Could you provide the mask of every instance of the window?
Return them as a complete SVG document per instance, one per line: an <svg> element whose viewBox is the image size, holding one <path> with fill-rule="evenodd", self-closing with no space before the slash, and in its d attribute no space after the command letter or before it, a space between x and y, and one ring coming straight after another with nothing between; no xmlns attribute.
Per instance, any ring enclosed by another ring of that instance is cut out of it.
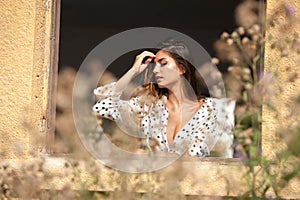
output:
<svg viewBox="0 0 300 200"><path fill-rule="evenodd" d="M77 138L75 128L73 124L71 108L71 94L72 84L76 76L76 72L79 68L85 57L94 47L109 37L116 34L129 29L143 27L163 27L176 30L191 37L206 49L211 56L216 56L219 50L215 48L215 44L224 30L229 32L236 29L234 11L241 1L233 0L226 2L226 9L220 3L213 1L202 3L198 1L182 2L174 3L170 1L158 2L152 2L151 8L146 8L135 1L125 2L117 2L91 1L91 0L84 3L77 1L66 1L62 2L60 38L59 75L57 103L56 140L56 152L70 152L75 149L74 144L70 144L70 138ZM110 65L104 81L114 80L121 76L132 63L132 58L135 52L131 52L122 56ZM227 74L228 62L218 64L218 68L222 73ZM103 128L110 132L112 128L111 122L104 120ZM116 144L123 145L118 135L116 136ZM125 136L121 140L132 140L133 138ZM122 16L121 18L114 18L113 15ZM101 63L94 62L96 68ZM256 143L260 144L260 139L256 138ZM136 139L136 143L140 145L140 140Z"/></svg>

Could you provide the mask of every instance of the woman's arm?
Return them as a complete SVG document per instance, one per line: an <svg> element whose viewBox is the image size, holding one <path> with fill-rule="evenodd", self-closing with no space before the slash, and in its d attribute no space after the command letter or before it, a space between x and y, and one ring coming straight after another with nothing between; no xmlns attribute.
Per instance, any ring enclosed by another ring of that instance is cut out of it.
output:
<svg viewBox="0 0 300 200"><path fill-rule="evenodd" d="M137 56L133 65L130 69L130 70L125 73L117 82L115 86L115 90L116 92L120 92L123 90L124 86L128 85L133 78L145 70L145 69L151 61L155 56L152 52L146 51L143 52Z"/></svg>
<svg viewBox="0 0 300 200"><path fill-rule="evenodd" d="M94 94L95 94L98 100L93 107L94 115L101 116L116 121L123 122L129 124L128 120L137 123L135 119L140 119L145 113L147 109L142 105L139 104L139 98L136 97L129 100L121 100L120 98L122 90L128 85L133 78L144 70L155 56L152 52L144 51L136 57L135 61L133 65L128 72L127 72L116 82L111 83L103 86L101 86L94 90Z"/></svg>

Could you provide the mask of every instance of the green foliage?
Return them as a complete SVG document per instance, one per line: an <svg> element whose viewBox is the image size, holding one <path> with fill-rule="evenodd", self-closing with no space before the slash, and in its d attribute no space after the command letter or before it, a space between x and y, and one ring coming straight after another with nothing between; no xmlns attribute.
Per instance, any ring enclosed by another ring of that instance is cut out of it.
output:
<svg viewBox="0 0 300 200"><path fill-rule="evenodd" d="M300 178L300 128L299 124L276 131L274 135L278 136L276 143L282 143L287 145L276 153L276 159L268 159L261 154L261 143L262 106L268 108L275 116L278 111L271 99L276 94L272 87L275 78L280 78L279 73L279 69L272 74L263 70L264 56L265 34L264 30L270 27L279 27L283 34L277 38L273 38L270 34L268 40L272 43L271 48L279 53L282 57L286 57L293 52L299 53L299 46L300 42L297 34L287 33L287 28L292 28L295 24L295 8L290 5L283 3L276 9L268 21L259 19L265 19L264 14L264 6L257 1L244 1L243 4L244 13L249 13L255 6L258 11L256 21L254 20L252 24L245 24L241 23L239 27L231 33L224 32L216 43L217 57L224 63L228 65L228 72L225 76L225 84L228 92L228 96L236 99L237 103L236 110L236 127L234 131L234 135L238 145L236 146L237 156L244 158L244 165L247 170L244 176L248 185L248 191L243 194L239 199L250 199L273 198L280 199L280 191L287 187L290 181ZM300 94L293 99L292 107L296 110L288 117L291 119L296 118L300 105ZM297 74L292 74L287 81L293 82L298 78ZM286 35L292 36L288 39ZM285 20L279 17L284 16Z"/></svg>

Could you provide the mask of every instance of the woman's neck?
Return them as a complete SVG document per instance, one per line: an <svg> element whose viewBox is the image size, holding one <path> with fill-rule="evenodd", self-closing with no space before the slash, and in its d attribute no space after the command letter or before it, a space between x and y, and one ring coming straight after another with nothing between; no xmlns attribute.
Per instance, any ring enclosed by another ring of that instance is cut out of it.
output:
<svg viewBox="0 0 300 200"><path fill-rule="evenodd" d="M194 103L194 101L187 97L182 87L179 87L179 88L171 90L168 90L168 102L173 105L183 106L181 105L185 104L189 104Z"/></svg>
<svg viewBox="0 0 300 200"><path fill-rule="evenodd" d="M184 96L183 87L182 83L179 81L175 83L174 83L171 88L168 88L168 99L169 103L177 105L181 104L185 98Z"/></svg>
<svg viewBox="0 0 300 200"><path fill-rule="evenodd" d="M178 105L178 107L181 103L183 99L182 94L179 93L181 92L174 92L176 93L169 91L168 96L168 102L173 105Z"/></svg>
<svg viewBox="0 0 300 200"><path fill-rule="evenodd" d="M174 83L169 85L168 90L168 101L171 103L183 105L184 104L193 104L198 101L196 95L194 100L194 97L192 100L187 94L190 89L192 91L193 89L190 84L189 84L185 78L183 78Z"/></svg>

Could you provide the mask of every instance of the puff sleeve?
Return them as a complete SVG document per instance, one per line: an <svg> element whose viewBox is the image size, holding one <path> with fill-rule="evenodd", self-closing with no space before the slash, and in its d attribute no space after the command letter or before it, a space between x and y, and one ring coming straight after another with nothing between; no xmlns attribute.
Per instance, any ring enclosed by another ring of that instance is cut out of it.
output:
<svg viewBox="0 0 300 200"><path fill-rule="evenodd" d="M116 92L115 89L116 81L107 85L101 86L94 90L94 93L97 98L97 102L93 105L93 111L95 115L107 118L112 120L116 122L120 128L135 135L142 136L141 121L145 114L148 106L141 105L139 102L139 97L132 98L129 100L124 100L120 99L121 95L121 92Z"/></svg>
<svg viewBox="0 0 300 200"><path fill-rule="evenodd" d="M206 98L202 101L206 103L203 104L197 115L198 121L192 122L190 123L197 123L197 128L193 135L188 151L191 156L205 157L210 155L221 157L233 157L233 148L232 150L233 138L234 116L235 101L230 99L224 98L220 99L212 98Z"/></svg>

